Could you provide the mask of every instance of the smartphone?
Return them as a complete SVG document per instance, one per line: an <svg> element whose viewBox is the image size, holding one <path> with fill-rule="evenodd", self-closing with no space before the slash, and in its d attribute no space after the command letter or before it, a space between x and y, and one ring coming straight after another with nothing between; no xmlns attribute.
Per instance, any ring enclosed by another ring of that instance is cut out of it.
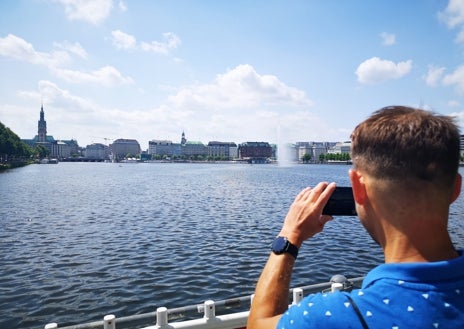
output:
<svg viewBox="0 0 464 329"><path fill-rule="evenodd" d="M356 211L354 199L352 189L351 187L339 187L337 186L327 203L323 210L322 214L326 215L337 216L356 216Z"/></svg>

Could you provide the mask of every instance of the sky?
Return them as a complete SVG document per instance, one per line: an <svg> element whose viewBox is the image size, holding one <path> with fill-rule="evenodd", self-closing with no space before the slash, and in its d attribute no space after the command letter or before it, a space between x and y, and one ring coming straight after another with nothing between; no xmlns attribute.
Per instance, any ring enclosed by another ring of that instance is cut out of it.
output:
<svg viewBox="0 0 464 329"><path fill-rule="evenodd" d="M347 141L356 125L377 109L390 105L414 106L456 117L462 131L464 127L464 0L350 0L233 0L0 0L0 121L25 140L36 136L41 105L44 109L48 134L59 140L76 139L81 147L95 142L107 144L118 138L136 139L145 151L150 140L169 140L179 143L183 131L188 141L213 141L232 142L263 141L271 143L292 143L304 141Z"/></svg>

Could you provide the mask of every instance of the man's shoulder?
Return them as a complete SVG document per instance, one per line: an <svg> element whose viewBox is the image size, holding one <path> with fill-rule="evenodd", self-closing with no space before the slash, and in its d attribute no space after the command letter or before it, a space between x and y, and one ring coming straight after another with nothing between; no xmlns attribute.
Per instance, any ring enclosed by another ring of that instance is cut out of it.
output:
<svg viewBox="0 0 464 329"><path fill-rule="evenodd" d="M363 289L375 284L391 284L404 287L403 283L420 284L440 286L449 283L453 285L458 285L464 281L464 257L460 250L460 257L451 260L435 262L407 263L395 263L383 264L376 267L369 272L363 282Z"/></svg>
<svg viewBox="0 0 464 329"><path fill-rule="evenodd" d="M346 326L346 324L354 321L358 321L346 292L336 292L332 293L320 293L308 295L299 303L291 306L283 315L278 324L278 328L288 328L290 324L300 328L318 328L322 327L327 328L338 328Z"/></svg>

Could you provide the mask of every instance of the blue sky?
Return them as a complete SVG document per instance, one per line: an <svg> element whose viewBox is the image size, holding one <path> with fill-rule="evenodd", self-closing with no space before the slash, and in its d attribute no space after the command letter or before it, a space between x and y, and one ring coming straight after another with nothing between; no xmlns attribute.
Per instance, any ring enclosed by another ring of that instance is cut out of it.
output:
<svg viewBox="0 0 464 329"><path fill-rule="evenodd" d="M309 141L347 141L354 127L376 109L393 104L416 106L456 117L464 128L464 0L425 0L395 1L275 0L233 1L219 0L123 1L115 0L10 0L0 2L0 121L24 139L36 135L40 108L43 101L49 135L59 139L77 139L81 146L122 138L136 138L145 150L150 139L166 139L179 142L183 130L188 140L207 142L212 140L241 142L250 141L286 142Z"/></svg>

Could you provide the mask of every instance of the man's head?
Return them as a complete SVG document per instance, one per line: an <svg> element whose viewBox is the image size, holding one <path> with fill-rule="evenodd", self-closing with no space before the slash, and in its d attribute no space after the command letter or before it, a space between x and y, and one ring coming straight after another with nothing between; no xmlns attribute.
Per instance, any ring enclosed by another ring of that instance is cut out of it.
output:
<svg viewBox="0 0 464 329"><path fill-rule="evenodd" d="M453 185L458 171L460 152L460 140L459 130L453 118L418 109L402 106L389 106L375 112L366 120L357 126L351 136L352 141L351 154L355 170L360 170L377 179L392 181L414 183L431 183L436 186L449 187Z"/></svg>
<svg viewBox="0 0 464 329"><path fill-rule="evenodd" d="M376 111L366 120L357 126L351 136L352 140L351 152L354 168L349 172L358 215L363 225L370 234L383 248L386 262L409 261L430 261L450 258L456 255L447 230L447 226L450 206L460 194L462 180L458 172L460 152L459 148L460 140L459 129L452 118L422 110L401 106L391 106Z"/></svg>

